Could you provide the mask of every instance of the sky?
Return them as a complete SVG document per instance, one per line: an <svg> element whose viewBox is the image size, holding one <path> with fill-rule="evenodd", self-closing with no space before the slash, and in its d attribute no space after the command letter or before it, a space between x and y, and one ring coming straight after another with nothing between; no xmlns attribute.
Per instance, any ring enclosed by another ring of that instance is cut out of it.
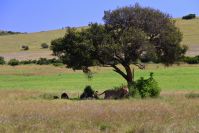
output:
<svg viewBox="0 0 199 133"><path fill-rule="evenodd" d="M199 0L0 0L0 30L8 30L22 32L35 32L51 30L69 26L74 27L86 26L91 22L103 23L102 18L105 10L113 10L120 7L131 5L138 3L142 6L146 7L150 7L161 10L161 11L169 14L175 18L181 17L190 13L194 13L199 16Z"/></svg>

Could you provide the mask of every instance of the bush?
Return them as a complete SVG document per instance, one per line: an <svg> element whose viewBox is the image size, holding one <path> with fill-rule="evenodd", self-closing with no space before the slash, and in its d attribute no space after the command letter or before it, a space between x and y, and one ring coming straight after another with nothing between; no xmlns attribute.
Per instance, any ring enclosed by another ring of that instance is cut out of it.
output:
<svg viewBox="0 0 199 133"><path fill-rule="evenodd" d="M91 86L86 86L83 93L81 94L80 99L94 98L95 91L93 90Z"/></svg>
<svg viewBox="0 0 199 133"><path fill-rule="evenodd" d="M18 63L24 65L31 64L35 64L44 65L53 64L55 66L62 66L63 64L61 60L55 58L51 59L41 58L37 60L27 60L21 61Z"/></svg>
<svg viewBox="0 0 199 133"><path fill-rule="evenodd" d="M26 45L22 45L21 48L23 50L29 50L29 46Z"/></svg>
<svg viewBox="0 0 199 133"><path fill-rule="evenodd" d="M153 77L153 73L150 73L150 77L147 79L145 79L142 77L138 80L135 82L135 84L129 87L130 91L130 95L134 97L139 95L141 98L152 97L158 97L160 93L160 89L157 82L156 81Z"/></svg>
<svg viewBox="0 0 199 133"><path fill-rule="evenodd" d="M4 57L1 57L0 55L0 65L4 65L5 63Z"/></svg>
<svg viewBox="0 0 199 133"><path fill-rule="evenodd" d="M182 19L187 19L185 20L192 19L196 18L196 14L189 14L187 15L182 17Z"/></svg>
<svg viewBox="0 0 199 133"><path fill-rule="evenodd" d="M11 59L10 61L9 59L8 65L14 66L19 65L20 62L16 59Z"/></svg>
<svg viewBox="0 0 199 133"><path fill-rule="evenodd" d="M42 43L41 46L41 48L46 49L50 46L46 43Z"/></svg>
<svg viewBox="0 0 199 133"><path fill-rule="evenodd" d="M48 59L44 58L40 58L37 62L37 64L42 65L46 65L50 64Z"/></svg>
<svg viewBox="0 0 199 133"><path fill-rule="evenodd" d="M35 60L23 60L25 61L20 61L20 64L26 65L27 64L34 64Z"/></svg>
<svg viewBox="0 0 199 133"><path fill-rule="evenodd" d="M184 56L183 61L189 64L199 64L199 56L194 56L196 57L185 57Z"/></svg>
<svg viewBox="0 0 199 133"><path fill-rule="evenodd" d="M49 63L50 64L61 63L63 62L59 59L54 58L52 59L48 59Z"/></svg>
<svg viewBox="0 0 199 133"><path fill-rule="evenodd" d="M135 83L129 86L128 85L129 91L129 95L133 97L140 98L140 95L138 89L136 87L136 81Z"/></svg>
<svg viewBox="0 0 199 133"><path fill-rule="evenodd" d="M60 66L64 66L64 64L62 63L53 63L53 66L60 67Z"/></svg>

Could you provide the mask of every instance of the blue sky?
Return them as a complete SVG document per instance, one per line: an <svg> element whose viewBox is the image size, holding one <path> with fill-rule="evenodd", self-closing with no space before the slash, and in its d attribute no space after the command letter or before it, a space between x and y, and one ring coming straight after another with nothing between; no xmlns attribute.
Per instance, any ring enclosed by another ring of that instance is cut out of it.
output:
<svg viewBox="0 0 199 133"><path fill-rule="evenodd" d="M33 32L50 30L57 29L68 26L76 27L88 25L91 22L96 22L103 23L102 19L104 10L115 9L115 8L134 4L137 2L143 6L149 6L154 8L159 9L164 12L168 13L174 17L183 17L181 16L191 13L196 13L199 17L199 0L164 0L166 1L160 0L69 0L11 0L0 0L0 30L8 30L24 32Z"/></svg>

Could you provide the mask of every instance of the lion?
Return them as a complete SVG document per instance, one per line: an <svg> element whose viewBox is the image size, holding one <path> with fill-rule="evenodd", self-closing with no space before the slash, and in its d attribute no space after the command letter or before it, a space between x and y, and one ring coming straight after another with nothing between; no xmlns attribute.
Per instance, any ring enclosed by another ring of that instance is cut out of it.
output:
<svg viewBox="0 0 199 133"><path fill-rule="evenodd" d="M120 99L128 96L129 92L129 91L128 87L124 87L116 90L106 90L100 94L97 95L99 96L103 94L104 94L104 99Z"/></svg>

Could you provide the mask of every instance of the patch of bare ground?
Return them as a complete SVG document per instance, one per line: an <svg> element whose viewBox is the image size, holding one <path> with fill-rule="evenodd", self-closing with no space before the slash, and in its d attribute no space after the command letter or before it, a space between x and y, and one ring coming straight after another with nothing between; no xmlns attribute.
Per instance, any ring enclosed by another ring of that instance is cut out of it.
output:
<svg viewBox="0 0 199 133"><path fill-rule="evenodd" d="M76 133L81 132L115 132L122 133L120 132L151 133L149 132L158 133L172 133L170 132L179 133L194 133L199 132L199 99L187 99L184 95L190 92L179 91L181 92L162 92L161 97L156 99L143 99L145 100L138 99L116 100L85 100L81 101L75 100L48 100L36 97L44 93L45 92L27 91L11 91L0 90L0 132L49 132L72 132Z"/></svg>
<svg viewBox="0 0 199 133"><path fill-rule="evenodd" d="M10 59L14 59L13 58L21 61L22 60L33 60L41 58L45 58L49 59L54 58L58 58L54 56L52 56L52 51L48 50L39 50L37 51L25 51L4 53L0 53L0 56L4 57L6 61L9 61ZM195 45L190 45L188 50L186 54L188 56L194 56L199 55L199 45L197 44Z"/></svg>
<svg viewBox="0 0 199 133"><path fill-rule="evenodd" d="M50 51L29 51L31 52L27 51L20 51L20 52L4 53L0 53L0 56L4 57L6 61L9 61L11 59L16 59L21 61L22 60L33 60L41 58L46 58L48 59L55 58L55 56L52 56L52 52Z"/></svg>

